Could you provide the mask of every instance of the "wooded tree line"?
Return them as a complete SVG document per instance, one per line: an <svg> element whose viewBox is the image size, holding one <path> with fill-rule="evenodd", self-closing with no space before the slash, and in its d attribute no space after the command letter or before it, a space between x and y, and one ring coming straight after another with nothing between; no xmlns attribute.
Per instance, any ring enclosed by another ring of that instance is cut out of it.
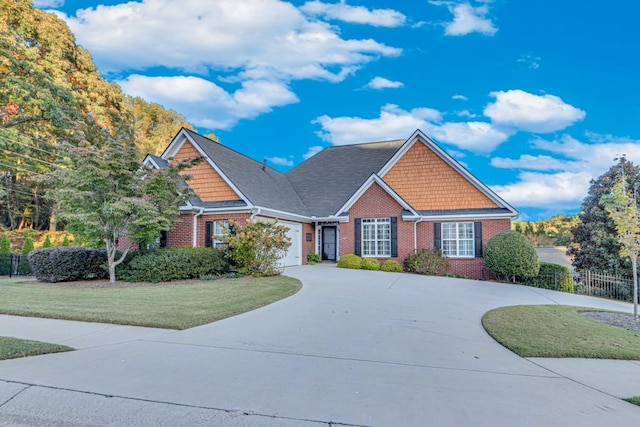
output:
<svg viewBox="0 0 640 427"><path fill-rule="evenodd" d="M55 169L68 157L64 147L86 145L100 147L116 139L125 146L134 144L140 161L147 153L159 154L181 127L193 128L181 114L124 94L119 86L102 78L87 51L76 44L75 38L64 21L54 15L35 8L29 0L0 2L0 226L11 230L28 229L45 230L56 226L55 202L46 198L47 183L37 178Z"/></svg>
<svg viewBox="0 0 640 427"><path fill-rule="evenodd" d="M572 231L580 221L578 215L557 215L547 220L531 221L515 221L513 224L513 230L525 235L530 242L535 246L565 246L570 244L572 239Z"/></svg>

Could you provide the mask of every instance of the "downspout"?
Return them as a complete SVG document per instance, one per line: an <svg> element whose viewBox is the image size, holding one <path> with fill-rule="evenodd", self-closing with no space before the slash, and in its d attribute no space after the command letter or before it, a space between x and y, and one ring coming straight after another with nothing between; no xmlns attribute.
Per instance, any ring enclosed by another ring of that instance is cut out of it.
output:
<svg viewBox="0 0 640 427"><path fill-rule="evenodd" d="M424 218L420 218L414 222L414 254L417 253L417 224L424 221Z"/></svg>
<svg viewBox="0 0 640 427"><path fill-rule="evenodd" d="M203 214L204 212L204 208L200 208L200 211L194 215L193 220L193 242L192 244L194 248L197 247L197 218Z"/></svg>
<svg viewBox="0 0 640 427"><path fill-rule="evenodd" d="M257 208L255 208L255 212L254 213L252 209L252 214L251 214L250 218L252 221L256 218L254 217L258 215L261 213L261 208L259 207Z"/></svg>

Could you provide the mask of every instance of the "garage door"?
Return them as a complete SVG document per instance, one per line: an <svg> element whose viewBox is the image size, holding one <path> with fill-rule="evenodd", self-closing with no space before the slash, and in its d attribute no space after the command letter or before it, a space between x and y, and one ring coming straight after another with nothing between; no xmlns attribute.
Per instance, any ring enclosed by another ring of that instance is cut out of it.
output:
<svg viewBox="0 0 640 427"><path fill-rule="evenodd" d="M277 223L288 228L287 235L291 240L291 245L284 257L280 261L281 266L285 267L302 265L302 225L300 224L285 222L282 221Z"/></svg>

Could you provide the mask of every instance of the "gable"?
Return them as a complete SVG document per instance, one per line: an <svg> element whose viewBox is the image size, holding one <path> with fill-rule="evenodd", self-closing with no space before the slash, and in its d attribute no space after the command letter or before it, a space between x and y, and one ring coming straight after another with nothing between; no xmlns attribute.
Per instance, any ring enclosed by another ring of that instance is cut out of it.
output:
<svg viewBox="0 0 640 427"><path fill-rule="evenodd" d="M242 200L208 162L204 161L190 168L182 173L192 177L187 183L203 202L228 201ZM174 157L173 162L190 159L201 156L197 149L186 139Z"/></svg>
<svg viewBox="0 0 640 427"><path fill-rule="evenodd" d="M499 206L462 175L422 142L418 139L409 149L383 176L384 181L391 187L416 210L442 210L496 208Z"/></svg>

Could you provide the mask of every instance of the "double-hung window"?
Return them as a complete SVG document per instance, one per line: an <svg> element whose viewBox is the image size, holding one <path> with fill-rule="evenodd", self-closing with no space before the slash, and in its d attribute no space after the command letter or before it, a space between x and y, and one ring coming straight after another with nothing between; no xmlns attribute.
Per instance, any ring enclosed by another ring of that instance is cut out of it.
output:
<svg viewBox="0 0 640 427"><path fill-rule="evenodd" d="M390 218L375 218L371 219L361 219L362 253L363 256L376 257L391 257L391 222Z"/></svg>
<svg viewBox="0 0 640 427"><path fill-rule="evenodd" d="M215 221L207 221L205 224L205 246L218 248L227 246L221 239L229 230L229 220L217 220Z"/></svg>
<svg viewBox="0 0 640 427"><path fill-rule="evenodd" d="M447 257L475 257L474 242L474 222L463 222L461 223L441 223L441 244L442 254Z"/></svg>

